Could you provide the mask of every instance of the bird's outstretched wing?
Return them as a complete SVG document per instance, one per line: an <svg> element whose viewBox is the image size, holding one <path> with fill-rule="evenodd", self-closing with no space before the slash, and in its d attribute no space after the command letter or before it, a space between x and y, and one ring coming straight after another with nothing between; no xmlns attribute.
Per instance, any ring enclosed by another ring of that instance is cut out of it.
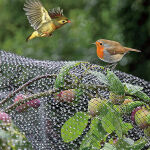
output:
<svg viewBox="0 0 150 150"><path fill-rule="evenodd" d="M52 19L54 19L61 16L65 16L63 14L63 9L60 9L60 7L56 8L54 8L48 11L49 15Z"/></svg>
<svg viewBox="0 0 150 150"><path fill-rule="evenodd" d="M42 24L47 22L51 20L51 18L48 13L46 9L43 6L39 0L26 0L26 3L24 4L24 8L23 8L25 11L28 19L31 25L35 30L39 29L42 25Z"/></svg>

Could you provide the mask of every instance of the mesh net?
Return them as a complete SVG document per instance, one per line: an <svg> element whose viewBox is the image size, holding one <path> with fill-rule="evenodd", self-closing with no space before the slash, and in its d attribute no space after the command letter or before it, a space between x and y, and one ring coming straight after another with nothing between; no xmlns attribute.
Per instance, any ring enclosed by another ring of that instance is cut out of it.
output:
<svg viewBox="0 0 150 150"><path fill-rule="evenodd" d="M111 71L105 68L85 62L70 62L40 61L26 58L2 51L0 51L0 105L1 109L0 113L1 127L0 139L1 149L10 149L14 147L18 149L23 149L22 146L26 149L45 150L73 150L78 149L82 150L103 149L148 149L150 138L150 114L149 110L150 94L150 83L131 75L117 71Z"/></svg>

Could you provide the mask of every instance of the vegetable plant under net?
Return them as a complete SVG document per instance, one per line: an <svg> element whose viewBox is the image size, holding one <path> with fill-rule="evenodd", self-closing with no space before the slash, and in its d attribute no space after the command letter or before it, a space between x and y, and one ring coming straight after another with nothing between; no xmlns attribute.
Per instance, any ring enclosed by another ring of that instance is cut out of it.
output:
<svg viewBox="0 0 150 150"><path fill-rule="evenodd" d="M81 61L65 62L57 61L40 61L26 58L2 51L0 51L0 134L0 148L5 150L10 149L17 150L15 149L56 150L122 150L144 150L149 149L150 143L150 83L139 78L119 71L112 71L109 69L96 65Z"/></svg>

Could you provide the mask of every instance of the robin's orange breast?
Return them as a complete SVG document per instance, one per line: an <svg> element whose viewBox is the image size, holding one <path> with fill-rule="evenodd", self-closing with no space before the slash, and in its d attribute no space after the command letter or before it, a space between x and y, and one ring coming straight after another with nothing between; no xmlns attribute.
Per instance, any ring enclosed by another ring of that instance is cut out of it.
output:
<svg viewBox="0 0 150 150"><path fill-rule="evenodd" d="M98 45L97 50L97 56L102 59L103 59L104 55L104 47L99 47Z"/></svg>

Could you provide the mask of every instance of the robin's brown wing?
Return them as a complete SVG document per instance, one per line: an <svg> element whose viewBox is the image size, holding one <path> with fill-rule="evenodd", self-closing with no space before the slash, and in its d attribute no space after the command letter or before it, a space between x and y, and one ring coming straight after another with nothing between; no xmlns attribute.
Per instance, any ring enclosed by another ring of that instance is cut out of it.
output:
<svg viewBox="0 0 150 150"><path fill-rule="evenodd" d="M129 51L123 48L125 47L121 46L114 46L116 47L112 47L105 49L112 55L119 54L123 54Z"/></svg>
<svg viewBox="0 0 150 150"><path fill-rule="evenodd" d="M63 9L60 9L60 7L56 8L54 8L48 11L49 15L52 19L54 19L58 17L64 16L63 13Z"/></svg>
<svg viewBox="0 0 150 150"><path fill-rule="evenodd" d="M51 20L51 18L48 13L46 9L43 6L39 0L26 0L26 3L24 5L24 9L26 12L27 17L32 27L36 30L38 30L42 25L42 24L47 22Z"/></svg>

